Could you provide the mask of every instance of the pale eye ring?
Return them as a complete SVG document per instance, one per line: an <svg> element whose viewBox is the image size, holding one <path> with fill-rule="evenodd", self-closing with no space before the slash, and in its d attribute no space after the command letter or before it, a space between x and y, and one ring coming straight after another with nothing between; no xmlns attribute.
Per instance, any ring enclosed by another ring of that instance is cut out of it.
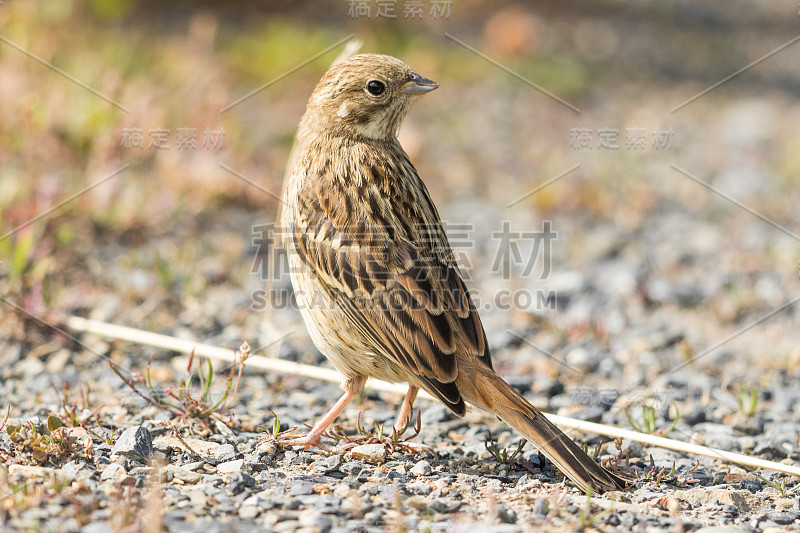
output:
<svg viewBox="0 0 800 533"><path fill-rule="evenodd" d="M369 93L375 96L381 95L385 90L385 85L383 82L376 80L372 80L367 83L366 89Z"/></svg>

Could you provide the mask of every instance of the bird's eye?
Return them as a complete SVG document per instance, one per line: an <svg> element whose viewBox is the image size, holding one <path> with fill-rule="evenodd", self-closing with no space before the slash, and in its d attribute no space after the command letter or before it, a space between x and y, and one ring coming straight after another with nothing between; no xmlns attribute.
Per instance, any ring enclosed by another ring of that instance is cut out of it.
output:
<svg viewBox="0 0 800 533"><path fill-rule="evenodd" d="M376 80L372 80L367 83L367 89L370 94L377 96L381 95L385 90L385 84Z"/></svg>

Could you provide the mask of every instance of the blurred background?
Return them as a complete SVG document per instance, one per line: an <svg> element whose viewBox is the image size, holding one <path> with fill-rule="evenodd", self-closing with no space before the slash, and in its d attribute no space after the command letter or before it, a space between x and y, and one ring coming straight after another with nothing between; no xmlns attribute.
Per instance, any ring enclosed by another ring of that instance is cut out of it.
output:
<svg viewBox="0 0 800 533"><path fill-rule="evenodd" d="M46 375L79 382L77 370L101 362L32 317L55 321L69 313L233 347L245 339L260 347L291 333L268 354L321 363L296 310L263 299L264 290L288 292L288 278L264 260L269 247L257 229L275 223L282 181L295 130L310 92L352 35L363 43L360 51L395 55L441 86L415 104L399 135L448 224L461 229L457 251L481 307L499 371L536 393L552 385L668 388L707 375L706 391L735 384L796 385L800 364L797 305L784 306L798 295L800 147L800 57L798 5L790 0L714 2L685 0L624 2L354 1L162 2L157 1L4 1L0 6L0 346L3 380L28 378L27 387L46 389ZM126 367L140 368L153 350L112 343L91 345ZM545 254L533 255L530 236L545 220L557 235ZM520 294L526 297L502 306L502 294Z"/></svg>

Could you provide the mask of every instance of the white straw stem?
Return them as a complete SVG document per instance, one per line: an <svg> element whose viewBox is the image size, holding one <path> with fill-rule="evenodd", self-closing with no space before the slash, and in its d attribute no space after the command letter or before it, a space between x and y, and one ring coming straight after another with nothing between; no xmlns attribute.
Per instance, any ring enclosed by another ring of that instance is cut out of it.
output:
<svg viewBox="0 0 800 533"><path fill-rule="evenodd" d="M549 419L560 427L617 438L630 439L645 444L695 455L703 456L752 467L772 470L800 476L800 466L788 465L713 448L605 425L552 414L544 413ZM187 354L194 351L195 355L230 363L234 363L234 353L233 349L219 347L165 335L93 320L72 316L65 321L68 327L74 331L94 334L108 338L136 343ZM286 374L297 375L330 382L339 382L342 377L337 371L299 363L255 355L251 355L245 363L249 367ZM370 378L367 386L373 390L392 393L405 394L408 385L402 384L393 384ZM423 391L420 391L418 398L435 399Z"/></svg>

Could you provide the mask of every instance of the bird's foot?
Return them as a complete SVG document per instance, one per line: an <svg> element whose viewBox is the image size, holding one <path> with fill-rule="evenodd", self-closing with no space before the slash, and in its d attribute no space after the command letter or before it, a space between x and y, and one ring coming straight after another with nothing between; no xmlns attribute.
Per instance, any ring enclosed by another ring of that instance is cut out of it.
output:
<svg viewBox="0 0 800 533"><path fill-rule="evenodd" d="M394 448L399 448L407 451L413 454L424 453L422 452L432 451L432 448L426 444L403 441L405 442L394 444Z"/></svg>
<svg viewBox="0 0 800 533"><path fill-rule="evenodd" d="M322 442L319 435L314 435L310 434L305 436L293 435L289 434L278 437L278 443L284 447L303 447L304 451L312 447L316 448L329 455L340 453L342 452L336 447L331 446Z"/></svg>

